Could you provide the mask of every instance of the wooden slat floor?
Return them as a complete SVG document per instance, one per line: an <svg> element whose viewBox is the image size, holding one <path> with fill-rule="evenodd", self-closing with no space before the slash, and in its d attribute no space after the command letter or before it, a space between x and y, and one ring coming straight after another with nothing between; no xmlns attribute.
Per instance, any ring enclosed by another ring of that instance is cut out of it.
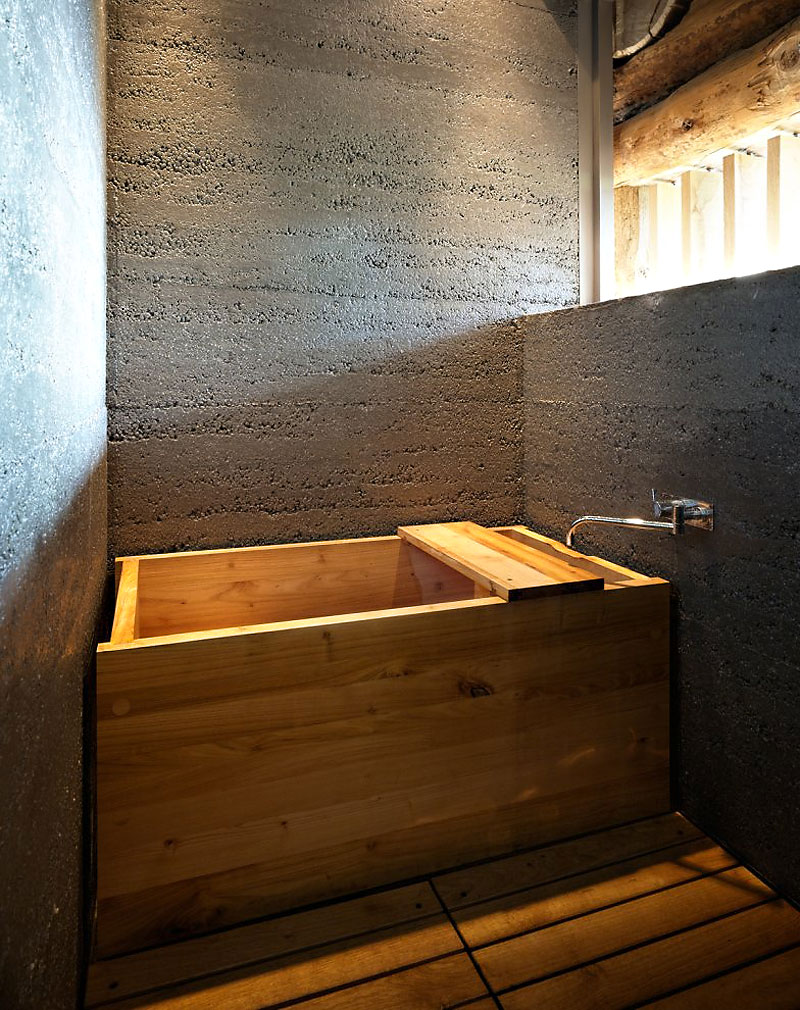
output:
<svg viewBox="0 0 800 1010"><path fill-rule="evenodd" d="M800 1008L800 913L678 814L669 814L435 876L426 880L93 964L86 1006L159 1010L249 1010L293 1006L301 1010L439 1010L468 1007L478 1010L609 1010L647 1006L663 1010Z"/></svg>

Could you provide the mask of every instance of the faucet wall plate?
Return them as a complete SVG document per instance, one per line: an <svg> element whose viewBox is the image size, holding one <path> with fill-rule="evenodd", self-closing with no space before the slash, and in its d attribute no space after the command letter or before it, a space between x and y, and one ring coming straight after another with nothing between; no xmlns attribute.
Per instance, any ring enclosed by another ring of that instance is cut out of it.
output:
<svg viewBox="0 0 800 1010"><path fill-rule="evenodd" d="M652 495L654 515L658 518L680 514L681 518L681 525L691 526L708 531L714 530L714 507L713 503L682 497L659 496L656 489L652 489Z"/></svg>

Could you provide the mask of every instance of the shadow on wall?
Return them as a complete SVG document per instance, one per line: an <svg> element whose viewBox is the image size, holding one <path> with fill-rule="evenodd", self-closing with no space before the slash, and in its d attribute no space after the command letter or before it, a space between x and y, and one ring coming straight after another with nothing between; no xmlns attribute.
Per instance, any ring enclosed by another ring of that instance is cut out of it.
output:
<svg viewBox="0 0 800 1010"><path fill-rule="evenodd" d="M574 28L564 30L562 18L578 18L580 11L580 0L525 0L525 5L535 9L540 9L548 11L552 14L554 23L562 32L569 44L575 46Z"/></svg>
<svg viewBox="0 0 800 1010"><path fill-rule="evenodd" d="M324 0L257 7L215 0L174 12L167 31L156 0L114 0L110 13L109 193L110 451L112 551L118 553L385 533L403 522L465 517L506 522L521 516L521 345L514 325L486 323L573 302L577 286L577 134L574 3L538 0L515 3L427 4L419 1Z"/></svg>
<svg viewBox="0 0 800 1010"><path fill-rule="evenodd" d="M649 515L649 490L700 497L716 503L718 525L713 533L689 529L683 537L613 528L587 527L576 534L577 549L603 553L637 569L674 579L681 590L681 617L684 622L700 621L723 638L734 631L755 650L767 624L781 653L800 656L800 629L788 601L800 598L800 572L794 562L800 527L794 497L800 441L800 368L798 364L795 309L800 272L789 270L583 307L526 320L526 502L529 518L561 540L571 520L580 514Z"/></svg>
<svg viewBox="0 0 800 1010"><path fill-rule="evenodd" d="M548 314L525 320L526 506L530 524L561 539L570 521L580 514L647 515L649 488L714 501L718 522L713 534L690 529L683 537L608 528L581 529L575 547L671 580L676 590L677 660L674 678L680 749L674 751L681 807L705 830L726 842L788 894L799 899L800 771L800 647L797 489L800 453L800 368L796 323L800 270L791 269Z"/></svg>
<svg viewBox="0 0 800 1010"><path fill-rule="evenodd" d="M3 916L0 931L0 999L7 1007L64 1007L77 1005L78 993L69 989L78 980L89 937L81 935L81 924L90 925L83 906L90 873L90 804L83 803L82 786L92 739L93 683L93 651L99 627L105 578L106 467L104 454L50 527L41 530L28 557L17 561L10 553L19 543L8 542L0 584L0 648L2 732L0 736L0 852L0 907L14 912Z"/></svg>
<svg viewBox="0 0 800 1010"><path fill-rule="evenodd" d="M339 347L328 374L313 373L307 361L287 362L283 380L273 360L262 370L252 361L252 402L241 402L242 370L248 363L231 355L226 362L197 354L192 367L169 376L174 405L110 409L111 543L116 554L330 538L387 533L404 523L470 518L488 524L518 521L523 513L520 338L518 323L512 321L429 342L405 353L372 358L369 344L361 346L359 359L348 363ZM197 398L197 387L210 391ZM266 344L261 354L276 350Z"/></svg>

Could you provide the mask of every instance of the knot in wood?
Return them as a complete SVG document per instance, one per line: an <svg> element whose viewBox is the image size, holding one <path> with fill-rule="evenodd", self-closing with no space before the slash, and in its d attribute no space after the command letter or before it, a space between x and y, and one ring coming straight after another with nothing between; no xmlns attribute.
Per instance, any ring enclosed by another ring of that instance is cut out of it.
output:
<svg viewBox="0 0 800 1010"><path fill-rule="evenodd" d="M461 681L459 686L461 693L473 698L489 696L494 693L493 688L489 685L483 682Z"/></svg>
<svg viewBox="0 0 800 1010"><path fill-rule="evenodd" d="M800 46L796 45L782 53L779 59L779 65L781 70L788 71L795 69L800 61Z"/></svg>

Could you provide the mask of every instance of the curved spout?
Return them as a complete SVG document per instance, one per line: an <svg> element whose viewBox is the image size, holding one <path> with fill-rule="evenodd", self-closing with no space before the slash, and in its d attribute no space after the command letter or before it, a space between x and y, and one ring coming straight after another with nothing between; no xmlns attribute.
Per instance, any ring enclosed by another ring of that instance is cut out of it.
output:
<svg viewBox="0 0 800 1010"><path fill-rule="evenodd" d="M579 518L571 525L566 535L565 544L569 547L573 547L574 533L579 527L585 524L605 524L621 526L631 526L639 528L674 533L679 531L674 521L657 521L638 518L623 518L587 515Z"/></svg>

